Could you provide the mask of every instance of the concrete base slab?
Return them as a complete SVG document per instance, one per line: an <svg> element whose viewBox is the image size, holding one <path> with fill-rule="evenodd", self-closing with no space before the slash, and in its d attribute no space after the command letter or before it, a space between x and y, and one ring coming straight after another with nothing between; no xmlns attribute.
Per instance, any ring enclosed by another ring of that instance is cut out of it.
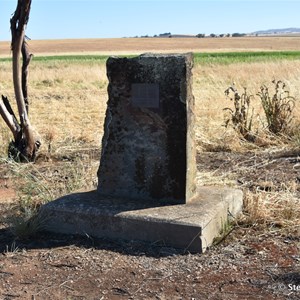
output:
<svg viewBox="0 0 300 300"><path fill-rule="evenodd" d="M200 253L205 251L212 243L214 238L218 236L225 224L242 211L243 196L242 191L234 189L210 187L201 187L192 202L187 204L155 203L156 207L150 202L137 201L125 199L102 198L94 191L71 194L44 205L40 212L45 222L45 230L58 233L88 235L94 237L105 237L114 239L139 240L150 242L160 242L164 245L183 249L187 251Z"/></svg>

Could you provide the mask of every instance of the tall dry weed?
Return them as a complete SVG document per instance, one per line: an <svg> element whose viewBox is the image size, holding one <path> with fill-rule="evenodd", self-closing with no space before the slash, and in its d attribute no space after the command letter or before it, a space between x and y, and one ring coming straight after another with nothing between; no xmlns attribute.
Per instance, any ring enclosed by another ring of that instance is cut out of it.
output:
<svg viewBox="0 0 300 300"><path fill-rule="evenodd" d="M253 142L255 141L255 136L252 132L253 118L254 112L253 107L251 110L251 100L253 97L253 95L247 93L247 88L244 87L244 91L241 95L236 88L233 83L229 88L225 90L225 94L230 100L234 102L234 110L228 107L223 110L230 113L230 115L226 117L225 124L226 129L231 123L236 131L237 130L241 135L244 138L248 141ZM231 92L234 95L231 98Z"/></svg>
<svg viewBox="0 0 300 300"><path fill-rule="evenodd" d="M289 91L286 86L284 82L280 80L273 80L272 82L274 86L274 91L270 93L270 88L266 85L262 85L257 95L260 97L261 102L265 115L267 123L267 127L270 132L275 134L284 133L288 133L291 123L293 119L293 114L295 106L295 97L291 96Z"/></svg>

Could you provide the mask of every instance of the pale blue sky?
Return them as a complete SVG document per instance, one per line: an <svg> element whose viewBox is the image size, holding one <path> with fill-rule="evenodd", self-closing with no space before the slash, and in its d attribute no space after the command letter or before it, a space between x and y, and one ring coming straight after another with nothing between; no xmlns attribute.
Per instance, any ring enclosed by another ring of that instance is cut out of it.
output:
<svg viewBox="0 0 300 300"><path fill-rule="evenodd" d="M214 0L210 1L198 0L157 0L147 1L139 0L127 1L113 0L109 1L101 0L32 0L32 7L26 35L33 39L98 38L131 37L145 35L151 35L169 32L173 34L192 34L203 33L207 34L214 33L232 33L236 32L247 33L259 30L278 28L300 27L300 1L264 0ZM10 40L9 20L16 7L17 0L0 0L0 40Z"/></svg>

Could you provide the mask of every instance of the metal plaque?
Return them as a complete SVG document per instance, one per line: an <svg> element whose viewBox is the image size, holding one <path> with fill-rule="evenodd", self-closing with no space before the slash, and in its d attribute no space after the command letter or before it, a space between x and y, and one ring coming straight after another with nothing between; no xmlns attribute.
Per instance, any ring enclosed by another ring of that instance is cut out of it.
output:
<svg viewBox="0 0 300 300"><path fill-rule="evenodd" d="M131 100L132 106L136 107L145 108L159 108L159 84L155 83L136 83L131 85Z"/></svg>

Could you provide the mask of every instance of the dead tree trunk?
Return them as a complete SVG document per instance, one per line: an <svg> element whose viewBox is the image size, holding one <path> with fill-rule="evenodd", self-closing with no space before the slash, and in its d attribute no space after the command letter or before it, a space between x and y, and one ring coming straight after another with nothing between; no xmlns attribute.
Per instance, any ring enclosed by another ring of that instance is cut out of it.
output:
<svg viewBox="0 0 300 300"><path fill-rule="evenodd" d="M18 0L18 2L16 10L10 21L12 37L11 45L12 53L13 81L15 97L17 104L19 119L19 123L16 117L7 98L2 95L2 103L0 100L0 113L3 119L13 133L14 139L9 148L9 155L18 160L25 161L35 161L36 153L40 146L40 140L38 135L34 130L28 118L28 107L27 82L28 68L32 55L28 53L25 37L25 28L28 22L31 4L31 0ZM21 53L23 60L22 68L20 63Z"/></svg>

